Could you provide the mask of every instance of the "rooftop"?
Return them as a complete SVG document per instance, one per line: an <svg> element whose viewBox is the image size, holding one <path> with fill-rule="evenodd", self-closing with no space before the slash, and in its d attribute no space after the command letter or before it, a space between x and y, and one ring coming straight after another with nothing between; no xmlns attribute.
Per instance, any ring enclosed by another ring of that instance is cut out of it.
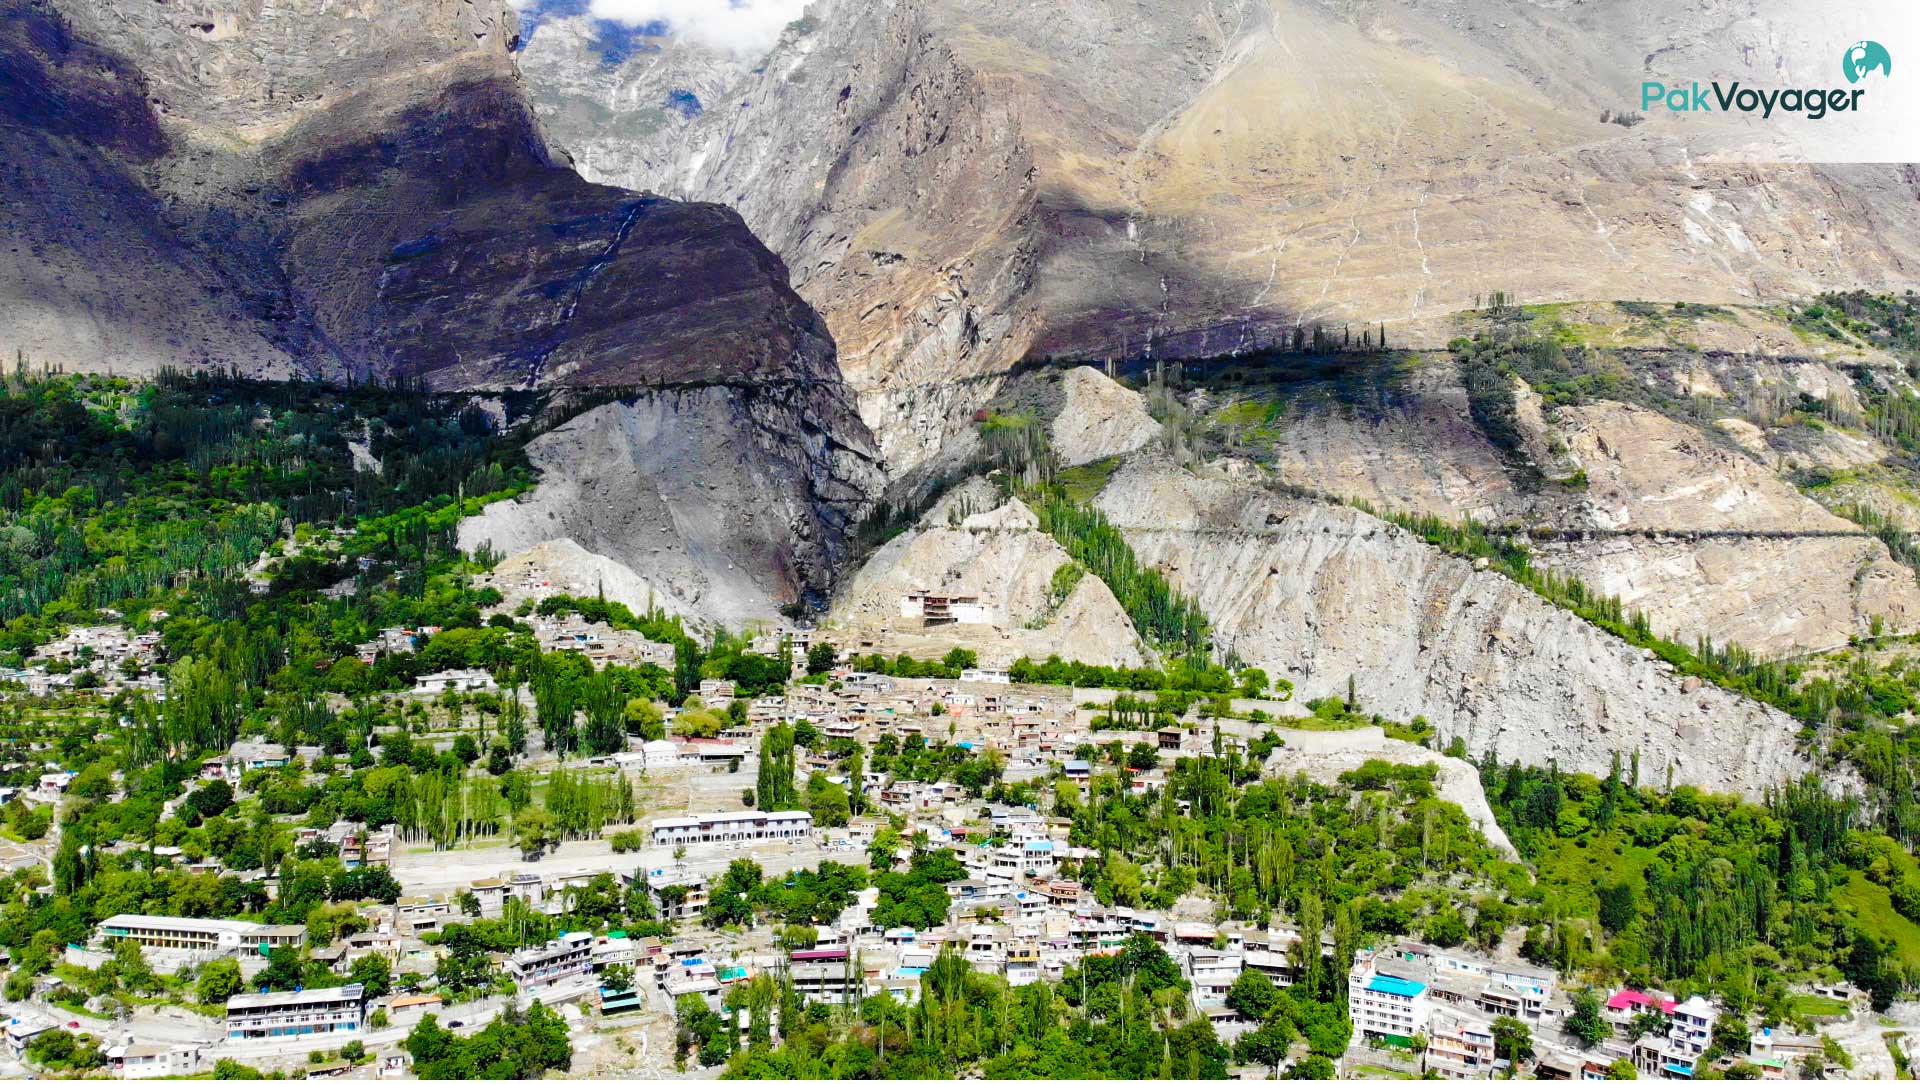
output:
<svg viewBox="0 0 1920 1084"><path fill-rule="evenodd" d="M228 1000L227 1005L229 1014L238 1009L264 1008L311 1003L362 999L365 988L359 983L342 987L322 988L284 992L235 995Z"/></svg>
<svg viewBox="0 0 1920 1084"><path fill-rule="evenodd" d="M1369 980L1366 987L1369 991L1410 998L1419 996L1427 989L1424 983L1389 975L1377 974Z"/></svg>

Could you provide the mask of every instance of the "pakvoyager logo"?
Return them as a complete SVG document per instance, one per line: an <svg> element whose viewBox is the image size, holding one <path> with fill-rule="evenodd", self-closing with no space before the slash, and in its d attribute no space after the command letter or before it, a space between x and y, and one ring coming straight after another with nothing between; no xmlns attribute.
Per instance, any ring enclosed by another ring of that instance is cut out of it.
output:
<svg viewBox="0 0 1920 1084"><path fill-rule="evenodd" d="M1843 57L1843 72L1850 83L1856 83L1867 74L1877 69L1884 75L1891 76L1891 57L1883 45L1873 41L1862 41L1850 46Z"/></svg>
<svg viewBox="0 0 1920 1084"><path fill-rule="evenodd" d="M1803 113L1808 120L1822 120L1832 113L1858 111L1867 88L1807 88L1765 89L1743 86L1738 81L1726 84L1714 81L1705 89L1698 83L1670 88L1662 82L1646 81L1642 83L1642 111L1664 104L1672 112L1757 112L1769 119L1777 109L1786 113ZM1889 52L1880 43L1868 40L1849 45L1842 58L1842 72L1849 84L1856 84L1875 71L1890 78L1892 63Z"/></svg>

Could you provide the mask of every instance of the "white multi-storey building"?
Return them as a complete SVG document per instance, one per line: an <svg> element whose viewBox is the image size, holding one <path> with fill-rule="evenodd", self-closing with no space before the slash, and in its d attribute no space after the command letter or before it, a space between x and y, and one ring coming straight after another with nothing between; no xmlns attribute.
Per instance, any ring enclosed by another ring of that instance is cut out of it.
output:
<svg viewBox="0 0 1920 1084"><path fill-rule="evenodd" d="M594 935L583 931L569 932L545 944L521 949L509 956L506 962L507 972L522 989L550 985L586 974L591 967Z"/></svg>
<svg viewBox="0 0 1920 1084"><path fill-rule="evenodd" d="M204 958L236 955L245 951L264 953L280 946L300 947L305 941L306 927L298 925L271 925L242 921L120 914L104 920L100 927L100 938L108 944L122 939L133 940L148 950L192 952Z"/></svg>
<svg viewBox="0 0 1920 1084"><path fill-rule="evenodd" d="M1425 1033L1430 1005L1426 983L1412 979L1381 972L1376 957L1366 957L1349 974L1349 1011L1356 1039L1376 1037L1390 1041L1400 1040L1410 1042L1414 1035Z"/></svg>
<svg viewBox="0 0 1920 1084"><path fill-rule="evenodd" d="M252 1040L323 1034L356 1033L364 1028L367 1000L364 987L359 983L342 987L311 989L302 991L235 995L227 1002L226 1031L230 1040Z"/></svg>

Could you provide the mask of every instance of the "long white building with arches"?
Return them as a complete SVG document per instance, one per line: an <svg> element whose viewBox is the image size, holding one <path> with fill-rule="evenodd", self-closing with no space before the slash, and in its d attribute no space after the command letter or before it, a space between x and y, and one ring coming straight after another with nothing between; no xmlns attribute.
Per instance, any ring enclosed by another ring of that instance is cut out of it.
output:
<svg viewBox="0 0 1920 1084"><path fill-rule="evenodd" d="M812 838L814 827L812 814L802 811L768 812L745 810L740 811L658 819L650 823L649 842L657 847L737 841L800 840Z"/></svg>

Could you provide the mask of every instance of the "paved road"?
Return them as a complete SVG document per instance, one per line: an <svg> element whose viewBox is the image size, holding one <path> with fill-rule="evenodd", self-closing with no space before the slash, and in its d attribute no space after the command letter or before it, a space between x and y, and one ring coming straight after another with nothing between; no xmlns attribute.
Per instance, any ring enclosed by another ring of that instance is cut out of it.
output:
<svg viewBox="0 0 1920 1084"><path fill-rule="evenodd" d="M0 1009L10 1015L31 1015L46 1019L63 1028L87 1031L110 1043L126 1040L157 1043L210 1042L220 1035L220 1027L216 1021L179 1010L179 1017L170 1012L142 1009L129 1019L106 1020L73 1012L60 1006L35 1003L30 1005L7 1004Z"/></svg>

